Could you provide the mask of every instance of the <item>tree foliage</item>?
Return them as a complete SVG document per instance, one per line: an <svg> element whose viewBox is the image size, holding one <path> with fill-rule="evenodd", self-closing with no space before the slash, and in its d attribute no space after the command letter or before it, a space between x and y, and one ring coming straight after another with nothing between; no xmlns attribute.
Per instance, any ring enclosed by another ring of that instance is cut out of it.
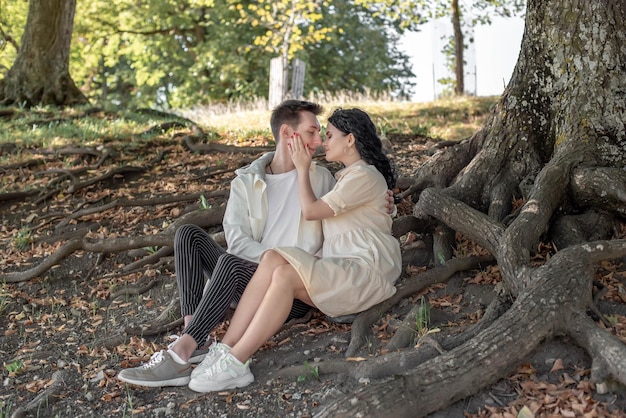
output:
<svg viewBox="0 0 626 418"><path fill-rule="evenodd" d="M408 56L398 49L399 32L393 29L393 21L349 0L334 1L324 14L323 24L331 27L332 31L323 42L318 42L299 53L299 57L313 64L307 69L309 76L317 82L309 89L313 91L340 91L345 90L362 92L369 90L374 92L393 91L400 95L409 95L414 85L407 77L413 77Z"/></svg>
<svg viewBox="0 0 626 418"><path fill-rule="evenodd" d="M21 36L26 23L28 8L28 2L22 1L0 1L0 75L4 76L9 70L17 55Z"/></svg>
<svg viewBox="0 0 626 418"><path fill-rule="evenodd" d="M332 2L319 0L241 1L185 0L95 0L78 3L74 25L70 67L72 77L93 103L149 106L154 105L164 108L187 106L192 104L267 95L269 84L269 60L280 55L288 59L299 57L307 63L306 91L349 89L381 92L391 88L401 94L410 93L412 75L407 56L397 48L398 35L393 20L376 16L371 10L357 5L354 0ZM27 2L1 3L0 28L4 50L17 50L27 11ZM3 54L0 64L8 70L15 54Z"/></svg>

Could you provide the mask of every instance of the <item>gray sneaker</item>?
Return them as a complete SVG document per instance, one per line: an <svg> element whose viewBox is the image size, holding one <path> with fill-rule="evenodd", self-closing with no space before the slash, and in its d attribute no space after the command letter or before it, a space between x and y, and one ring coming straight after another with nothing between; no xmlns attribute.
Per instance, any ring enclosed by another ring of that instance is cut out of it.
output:
<svg viewBox="0 0 626 418"><path fill-rule="evenodd" d="M249 368L249 360L242 364L229 352L222 357L203 373L192 378L189 383L189 388L197 392L206 393L244 387L249 385L255 380Z"/></svg>
<svg viewBox="0 0 626 418"><path fill-rule="evenodd" d="M190 360L189 358L189 363L196 364L203 362L206 356L209 352L210 348L206 349L196 349L191 355Z"/></svg>
<svg viewBox="0 0 626 418"><path fill-rule="evenodd" d="M162 350L152 355L149 362L141 366L122 370L118 375L119 380L132 384L148 387L177 386L184 386L188 384L190 380L191 370L191 363L183 365L177 363L171 356L169 352Z"/></svg>
<svg viewBox="0 0 626 418"><path fill-rule="evenodd" d="M218 342L214 342L208 349L204 358L200 364L191 372L191 379L203 373L209 368L224 355L230 351L230 347L228 345Z"/></svg>

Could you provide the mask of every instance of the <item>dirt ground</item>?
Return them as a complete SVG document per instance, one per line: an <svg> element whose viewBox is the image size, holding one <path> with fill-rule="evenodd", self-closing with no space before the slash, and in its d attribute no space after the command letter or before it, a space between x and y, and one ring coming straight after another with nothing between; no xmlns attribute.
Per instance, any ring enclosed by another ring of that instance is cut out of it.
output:
<svg viewBox="0 0 626 418"><path fill-rule="evenodd" d="M177 291L170 255L164 258L171 264L144 266L139 273L123 274L123 267L151 253L151 249L96 254L85 251L75 252L37 278L17 283L0 284L0 354L3 364L0 392L0 418L14 416L61 417L101 417L106 416L167 417L311 417L323 410L325 406L371 382L367 379L356 380L341 374L319 374L316 367L323 361L343 359L350 339L350 325L333 323L316 311L308 322L289 325L255 354L251 366L256 381L245 389L200 395L187 388L139 388L120 383L115 377L122 368L139 365L170 342L167 336L181 332L180 327L152 336L127 336L108 349L101 342L128 327L137 326L159 315ZM174 157L184 152L178 143L163 145L173 157L166 164L135 178L116 179L58 199L54 205L8 202L2 203L2 272L24 270L40 263L64 243L58 237L89 225L92 239L114 239L121 236L147 234L164 229L165 223L187 211L191 203L119 208L73 220L63 227L44 220L55 212L71 213L89 202L107 202L120 196L149 197L153 192L219 190L233 178L232 170L207 179L205 175L214 158L229 167L238 167L243 159L241 155L189 156L183 161ZM590 381L590 358L565 338L548 341L507 377L479 393L432 415L436 417L533 416L626 417L626 395L622 387L600 396ZM493 297L498 280L497 267L459 273L445 284L435 285L393 307L372 329L372 336L356 357L363 362L385 353L385 344L411 307L423 297L431 304L429 329L452 334L477 321ZM626 280L626 260L600 265L597 277L610 289L601 299L626 315L623 291ZM28 221L41 223L30 245L20 250L13 245L21 226ZM129 286L141 287L147 283L157 284L143 293L115 295ZM417 139L404 139L402 149L429 148ZM420 265L406 269L402 281L419 271ZM617 323L614 330L626 342L626 330ZM406 176L412 173L411 165L399 165ZM307 371L287 373L294 365ZM218 198L208 203L218 206L224 202ZM215 331L216 338L223 333L225 325ZM291 376L277 378L278 372ZM47 401L38 401L46 393Z"/></svg>
<svg viewBox="0 0 626 418"><path fill-rule="evenodd" d="M21 358L25 363L24 371L10 377L5 368L0 393L6 415L33 400L49 384L55 371L65 370L61 390L40 407L23 416L55 417L122 416L153 417L275 417L279 416L312 417L332 401L370 382L339 375L316 375L312 372L289 378L274 378L278 370L307 364L314 368L317 362L342 358L350 338L350 326L333 324L317 312L309 322L289 326L254 356L251 369L257 380L245 389L212 394L198 394L187 388L142 388L127 386L114 378L123 366L135 365L148 359L153 350L163 348L169 341L165 335L142 339L137 336L109 351L93 343L103 334L125 325L131 325L158 314L173 292L174 280L168 273L160 285L147 294L115 302L103 301L95 308L101 315L88 315L81 306L52 307L52 311L20 299L11 304L9 313L22 310L27 317L37 317L46 323L18 326L18 333L0 336L3 359ZM589 382L590 360L586 353L566 340L559 339L547 342L510 376L482 392L432 415L436 417L495 416L553 398L552 403L559 408L553 416L625 416L626 398L623 394L596 395ZM458 300L459 304L434 308L431 312L431 327L445 328L451 324L464 322L478 310L483 309L493 296L493 284L468 284L468 276L459 275L444 285L425 294L432 300ZM75 295L93 292L88 285L75 280L62 280L66 273L57 269L58 278L45 283L28 282L18 288L25 295L55 294L71 300ZM375 328L372 344L360 350L359 357L366 359L377 356L390 334L381 329L384 321L391 330L409 309L409 303L395 307ZM98 324L99 316L107 318Z"/></svg>

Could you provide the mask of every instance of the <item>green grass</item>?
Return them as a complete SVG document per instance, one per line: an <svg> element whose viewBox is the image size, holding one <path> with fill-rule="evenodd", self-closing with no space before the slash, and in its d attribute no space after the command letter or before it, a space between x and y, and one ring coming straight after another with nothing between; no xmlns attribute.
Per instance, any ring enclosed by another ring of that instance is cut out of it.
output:
<svg viewBox="0 0 626 418"><path fill-rule="evenodd" d="M438 328L430 328L430 312L431 308L430 304L426 301L424 297L422 296L419 304L415 313L415 329L413 330L414 336L414 344L419 344L423 338L433 333L437 333L441 330Z"/></svg>
<svg viewBox="0 0 626 418"><path fill-rule="evenodd" d="M156 138L171 138L172 133L144 133L148 128L173 119L172 117L123 109L107 109L100 112L85 114L89 107L59 109L42 107L31 109L10 108L13 113L10 117L0 118L0 144L12 143L20 147L58 148L72 146L91 146L96 147L120 141L131 147L129 140L136 144ZM320 122L325 125L325 118L335 107L359 107L370 113L382 136L393 134L421 135L443 139L460 140L468 137L478 130L488 115L490 109L497 101L497 97L467 97L446 99L425 103L399 102L385 96L374 98L358 94L343 93L333 95L323 94L307 99L319 102L324 106L326 113L320 117ZM247 103L241 102L228 105L199 106L192 109L177 111L180 115L192 120L205 130L209 140L221 140L234 144L247 142L272 143L269 127L270 112L266 101L257 99ZM4 156L0 162L7 162Z"/></svg>
<svg viewBox="0 0 626 418"><path fill-rule="evenodd" d="M301 382L305 380L310 377L319 380L319 367L317 366L313 366L306 361L305 360L304 365L304 366L306 370L306 374L305 374L298 376L297 381Z"/></svg>
<svg viewBox="0 0 626 418"><path fill-rule="evenodd" d="M171 117L161 117L125 109L106 109L102 111L85 114L92 107L81 107L60 109L52 107L27 109L15 108L3 108L13 112L10 118L0 118L0 143L14 143L22 147L49 147L54 148L83 145L99 145L106 142L125 141L132 137L136 138L149 139L158 134L142 135L147 128L174 118Z"/></svg>
<svg viewBox="0 0 626 418"><path fill-rule="evenodd" d="M8 418L11 416L11 412L13 405L13 404L3 400L0 400L0 418Z"/></svg>
<svg viewBox="0 0 626 418"><path fill-rule="evenodd" d="M23 368L23 361L19 360L15 359L17 360L14 360L10 363L5 365L5 369L9 372L14 374L18 374Z"/></svg>
<svg viewBox="0 0 626 418"><path fill-rule="evenodd" d="M337 97L333 96L330 101L321 100L317 97L309 98L323 104L327 115L336 107L359 107L368 112L377 126L381 135L387 135L391 133L413 135L420 135L449 140L460 140L470 136L479 129L488 115L491 108L497 101L498 97L467 97L443 99L435 102L418 103L394 101L388 98L384 100L373 100L362 97L344 96ZM270 110L263 108L250 108L224 113L207 106L181 111L183 115L204 127L219 132L223 137L232 139L264 136L270 137L269 124ZM323 126L326 122L325 113L319 118Z"/></svg>

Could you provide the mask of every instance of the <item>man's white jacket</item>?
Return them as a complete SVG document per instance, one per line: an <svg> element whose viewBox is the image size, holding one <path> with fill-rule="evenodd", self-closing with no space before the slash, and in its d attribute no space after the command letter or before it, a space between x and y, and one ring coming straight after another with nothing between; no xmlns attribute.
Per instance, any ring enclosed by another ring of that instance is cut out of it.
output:
<svg viewBox="0 0 626 418"><path fill-rule="evenodd" d="M231 189L223 221L223 226L228 247L228 252L244 259L257 263L263 252L268 249L260 243L268 214L268 208L265 177L265 168L273 159L274 151L264 155L247 166L236 170L237 177L231 182ZM323 237L321 221L307 221L301 215L299 220L297 242L296 246L312 254L316 254L321 249L323 242ZM335 179L327 169L312 162L310 169L310 175L313 191L318 198L330 191L335 183Z"/></svg>

